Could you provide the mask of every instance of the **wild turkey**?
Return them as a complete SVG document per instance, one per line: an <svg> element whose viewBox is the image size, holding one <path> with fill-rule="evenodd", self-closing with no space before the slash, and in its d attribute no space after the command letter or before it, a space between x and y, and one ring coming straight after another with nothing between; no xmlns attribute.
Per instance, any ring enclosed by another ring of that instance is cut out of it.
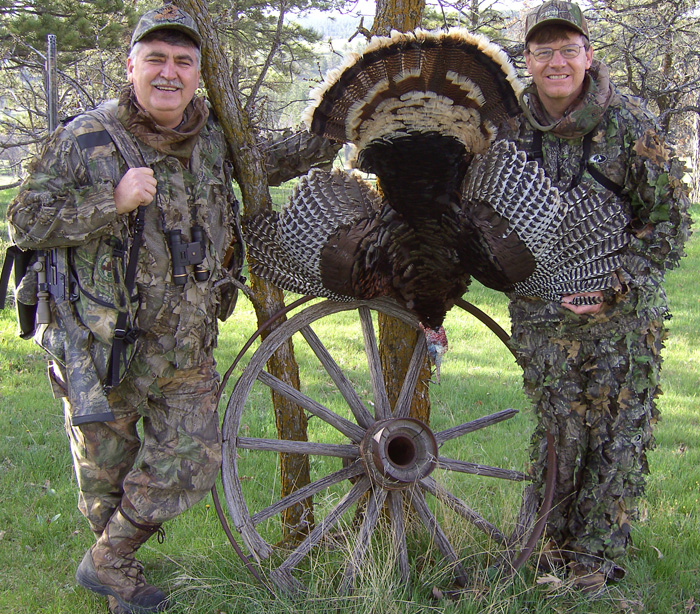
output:
<svg viewBox="0 0 700 614"><path fill-rule="evenodd" d="M357 149L357 168L376 175L379 191L354 172L314 170L300 180L288 206L280 214L271 212L246 221L245 230L251 267L255 273L288 290L340 300L368 299L388 294L414 312L425 329L432 358L438 362L447 345L441 326L447 311L466 290L472 276L488 287L557 301L565 294L610 288L612 272L620 266L620 250L625 244L626 215L610 195L590 196L579 189L563 194L553 187L540 168L508 141L493 142L498 122L518 112L517 98L522 88L504 52L485 39L459 30L446 33L393 33L391 37L374 39L361 55L352 57L342 69L330 73L304 118L311 132L339 141L353 143Z"/></svg>

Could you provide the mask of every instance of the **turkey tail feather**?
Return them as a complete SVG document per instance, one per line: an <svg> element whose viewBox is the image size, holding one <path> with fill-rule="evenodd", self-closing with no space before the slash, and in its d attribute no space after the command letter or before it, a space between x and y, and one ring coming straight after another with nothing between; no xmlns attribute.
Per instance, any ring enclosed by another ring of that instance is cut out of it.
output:
<svg viewBox="0 0 700 614"><path fill-rule="evenodd" d="M334 280L337 271L352 265L355 254L346 236L356 236L356 244L361 241L368 223L377 218L382 204L381 196L366 182L359 177L336 169L331 172L316 170L301 178L288 204L281 213L269 212L244 220L244 233L252 272L286 290L339 300L351 300L359 297L352 293L336 291L340 280ZM327 249L335 241L335 249ZM351 283L343 288L348 290L352 287Z"/></svg>
<svg viewBox="0 0 700 614"><path fill-rule="evenodd" d="M285 245L278 240L279 234L279 215L275 212L268 212L244 219L243 232L247 247L247 253L250 270L256 275L269 281L280 288L301 294L309 294L343 301L343 297L329 296L325 289L318 283L313 274L304 263L291 259Z"/></svg>
<svg viewBox="0 0 700 614"><path fill-rule="evenodd" d="M625 230L630 219L622 205L611 192L598 193L579 187L563 194L553 186L537 163L527 160L526 154L517 150L514 144L504 141L497 141L488 152L474 159L465 178L463 194L463 208L473 207L475 203L488 204L497 215L508 220L507 230L500 229L503 239L515 233L535 259L535 270L526 278L518 281L508 288L517 294L559 301L563 295L609 289L615 284L614 273L624 264L621 252L629 240ZM494 253L493 257L506 271L522 263L508 263L501 254Z"/></svg>
<svg viewBox="0 0 700 614"><path fill-rule="evenodd" d="M458 30L442 33L419 31L406 33L392 32L390 37L375 38L361 54L350 57L343 68L329 73L323 86L311 94L315 101L305 112L303 118L310 131L338 141L351 141L361 150L370 142L392 135L410 132L435 132L455 138L464 144L468 152L484 151L493 138L495 127L502 119L518 112L517 97L522 88L514 69L503 51L483 37Z"/></svg>

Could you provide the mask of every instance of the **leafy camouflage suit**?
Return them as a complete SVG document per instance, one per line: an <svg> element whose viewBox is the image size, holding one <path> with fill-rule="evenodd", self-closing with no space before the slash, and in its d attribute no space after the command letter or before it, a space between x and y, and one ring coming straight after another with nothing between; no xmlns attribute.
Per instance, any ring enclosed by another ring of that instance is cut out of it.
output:
<svg viewBox="0 0 700 614"><path fill-rule="evenodd" d="M81 289L79 300L73 305L81 329L89 331L90 353L64 366L61 362L65 327L53 303L53 321L39 340L54 356L50 373L55 393L65 398L66 421L80 493L79 507L98 536L124 495L132 507L130 517L149 525L158 525L191 507L211 489L221 462L221 446L215 398L219 379L213 357L218 332L217 317L225 319L233 308L223 260L237 226L237 206L233 193L224 137L202 99L195 99L186 110L183 125L192 128L180 146L180 134L160 127L155 129L146 113L138 109L132 89L127 86L119 100L102 104L101 111L118 115L129 128L147 166L153 169L157 184L156 199L146 208L144 238L139 252L134 301L125 300L123 289L125 263L119 256L118 245L128 252L132 238L135 212L118 216L112 192L128 168L96 117L85 113L57 130L31 170L31 175L8 210L13 241L23 248L72 247L71 262ZM99 392L88 394L77 385L66 385L72 373L95 373L103 379L114 323L114 311L99 303L110 303L132 311L141 333L125 379L108 393L107 402L116 420L72 426L71 417L81 404L105 402ZM190 241L191 227L197 224L203 228L206 246L204 266L211 273L206 281L196 282L190 265L185 286L174 285L166 231L182 230L183 242ZM140 442L135 424L143 417L144 440ZM162 145L171 137L176 145Z"/></svg>
<svg viewBox="0 0 700 614"><path fill-rule="evenodd" d="M665 319L670 317L663 285L665 271L678 265L689 232L688 197L681 180L683 169L660 137L654 118L635 100L619 94L609 81L607 67L595 60L584 82L584 96L562 120L549 127L533 85L522 96L523 113L502 133L539 162L557 187L566 191L577 179L590 190L605 190L598 174L620 187L620 203L631 213L630 238L625 268L618 272L619 286L605 293L606 301L597 315L577 315L557 304L533 298L511 297L512 343L524 372L524 388L537 407L538 424L532 440L531 456L536 484L530 488L523 505L523 516L533 509L543 493L547 430L553 434L559 465L554 501L547 530L556 547L564 551L564 559L574 559L611 577L625 573L612 562L624 554L630 541L630 521L637 512L637 499L644 489L644 474L648 472L646 453L653 445L652 426L658 416L654 401L658 394ZM587 165L583 155L584 136L589 133L590 148Z"/></svg>

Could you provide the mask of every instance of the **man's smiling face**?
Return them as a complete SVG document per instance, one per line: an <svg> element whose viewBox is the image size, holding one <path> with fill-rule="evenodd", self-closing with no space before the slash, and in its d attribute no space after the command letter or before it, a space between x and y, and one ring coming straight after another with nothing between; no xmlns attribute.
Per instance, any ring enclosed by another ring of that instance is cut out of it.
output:
<svg viewBox="0 0 700 614"><path fill-rule="evenodd" d="M582 49L577 57L570 59L564 59L559 51L562 47L572 44L584 45L587 41L583 35L563 30L561 38L552 43L545 44L530 42L527 46L528 51L525 55L526 65L536 87L539 97L549 114L555 119L560 118L573 101L578 97L582 89L586 70L591 67L592 57L592 47ZM537 50L546 48L555 49L554 54L550 60L543 62L537 61L533 55Z"/></svg>
<svg viewBox="0 0 700 614"><path fill-rule="evenodd" d="M137 100L144 109L149 112L158 124L170 128L175 128L182 120L184 110L192 99L199 83L200 73L198 62L198 52L196 47L174 45L157 40L146 42L139 42L134 57L127 60L127 74L129 82L133 84Z"/></svg>

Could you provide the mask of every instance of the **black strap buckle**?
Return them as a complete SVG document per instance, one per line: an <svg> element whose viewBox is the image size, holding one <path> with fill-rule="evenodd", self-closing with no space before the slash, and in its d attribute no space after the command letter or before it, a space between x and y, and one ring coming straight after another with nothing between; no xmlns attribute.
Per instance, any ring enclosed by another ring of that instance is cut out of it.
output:
<svg viewBox="0 0 700 614"><path fill-rule="evenodd" d="M113 335L114 339L117 340L122 341L127 344L131 344L135 342L138 338L140 334L140 329L134 327L127 330L120 328L115 328Z"/></svg>

